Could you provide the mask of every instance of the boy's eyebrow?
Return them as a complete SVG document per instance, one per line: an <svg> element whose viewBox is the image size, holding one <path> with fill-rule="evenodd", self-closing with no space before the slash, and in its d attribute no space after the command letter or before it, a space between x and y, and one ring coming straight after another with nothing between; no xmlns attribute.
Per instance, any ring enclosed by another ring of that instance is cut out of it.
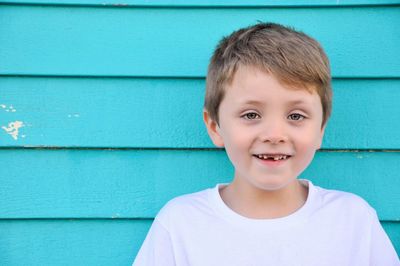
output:
<svg viewBox="0 0 400 266"><path fill-rule="evenodd" d="M291 100L293 101L289 101L288 104L293 105L303 104L307 103L307 101L301 100Z"/></svg>
<svg viewBox="0 0 400 266"><path fill-rule="evenodd" d="M245 100L247 101L243 101L242 104L255 105L263 105L264 103L260 101L256 100ZM291 100L293 101L288 101L287 104L289 105L293 105L306 104L307 102L308 101L300 100Z"/></svg>
<svg viewBox="0 0 400 266"><path fill-rule="evenodd" d="M259 105L264 104L260 101L254 100L246 100L248 101L244 101L240 102L243 104L254 105Z"/></svg>

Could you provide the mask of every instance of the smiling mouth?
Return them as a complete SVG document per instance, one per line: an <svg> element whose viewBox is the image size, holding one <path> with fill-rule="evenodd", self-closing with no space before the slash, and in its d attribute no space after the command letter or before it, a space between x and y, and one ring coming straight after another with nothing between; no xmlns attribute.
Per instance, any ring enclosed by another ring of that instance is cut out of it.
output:
<svg viewBox="0 0 400 266"><path fill-rule="evenodd" d="M252 156L262 160L277 161L289 159L291 156L292 155L275 154L256 154Z"/></svg>

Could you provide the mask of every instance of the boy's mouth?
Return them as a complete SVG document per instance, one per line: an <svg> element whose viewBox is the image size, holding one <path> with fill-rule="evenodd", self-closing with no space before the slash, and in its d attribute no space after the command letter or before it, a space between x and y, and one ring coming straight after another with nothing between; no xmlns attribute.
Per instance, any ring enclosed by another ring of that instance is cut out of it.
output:
<svg viewBox="0 0 400 266"><path fill-rule="evenodd" d="M259 159L264 160L276 161L285 160L291 157L291 155L281 154L255 154L252 156L254 156Z"/></svg>

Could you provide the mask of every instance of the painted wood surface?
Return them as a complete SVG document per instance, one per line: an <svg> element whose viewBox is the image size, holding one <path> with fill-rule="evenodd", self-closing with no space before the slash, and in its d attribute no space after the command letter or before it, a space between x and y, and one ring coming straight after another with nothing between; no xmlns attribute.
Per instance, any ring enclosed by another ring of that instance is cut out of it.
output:
<svg viewBox="0 0 400 266"><path fill-rule="evenodd" d="M7 177L3 180L0 189L3 201L0 211L0 218L153 218L159 209L172 197L212 187L217 183L230 182L233 171L224 151L220 150L71 150L11 149L9 150L0 150L0 154L4 167L0 168L0 176ZM381 220L388 221L400 221L400 196L399 192L400 180L396 173L400 173L400 152L318 152L314 162L301 176L323 187L353 192L363 197L376 209Z"/></svg>
<svg viewBox="0 0 400 266"><path fill-rule="evenodd" d="M259 20L277 22L292 25L318 39L324 47L330 57L334 77L400 77L400 32L397 25L400 25L400 6L366 7L355 8L351 7L281 8L155 8L115 8L68 6L44 6L0 5L1 45L0 56L1 60L0 75L55 75L94 76L143 76L180 77L204 77L211 52L220 38L235 29L254 23Z"/></svg>
<svg viewBox="0 0 400 266"><path fill-rule="evenodd" d="M266 1L220 0L155 0L109 1L89 0L0 0L0 202L0 265L130 265L138 250L157 211L172 197L210 187L221 182L229 182L233 170L223 151L212 148L201 120L205 73L209 57L218 40L236 28L254 23L258 20L277 22L294 26L317 38L325 48L331 60L334 82L334 111L326 133L322 151L318 152L312 165L301 176L323 187L353 192L363 197L375 208L386 231L400 255L400 142L399 138L400 92L400 1L396 0L281 0Z"/></svg>
<svg viewBox="0 0 400 266"><path fill-rule="evenodd" d="M70 219L66 220L6 220L0 221L0 227L4 230L0 230L0 252L3 256L2 265L30 265L51 266L58 265L62 266L79 265L94 265L99 266L122 265L131 265L132 262L143 240L152 221L150 220L123 220L119 219L109 220L81 220ZM383 225L385 230L390 233L391 239L394 243L400 243L400 228L398 223L384 222Z"/></svg>
<svg viewBox="0 0 400 266"><path fill-rule="evenodd" d="M281 6L285 7L324 6L346 6L351 5L355 6L374 5L380 6L385 5L395 5L400 4L400 0L311 0L271 0L267 1L261 0L253 0L249 1L243 0L151 0L153 1L145 0L130 0L126 1L112 0L103 1L99 0L61 0L57 1L51 0L2 0L3 3L22 4L37 4L60 5L87 5L108 6L110 5L116 7L156 6L173 7L177 6L182 7L190 7L194 6L207 7L246 7Z"/></svg>
<svg viewBox="0 0 400 266"><path fill-rule="evenodd" d="M2 94L0 98L0 146L9 147L45 146L50 147L118 147L153 148L214 148L207 135L202 120L202 110L205 84L203 79L168 79L74 78L38 78L0 77L0 85ZM334 110L327 129L323 145L323 149L400 149L400 139L398 135L400 125L394 118L400 115L400 79L342 79L333 81L334 93ZM18 128L10 124L18 122L23 124Z"/></svg>
<svg viewBox="0 0 400 266"><path fill-rule="evenodd" d="M131 265L152 221L151 220L105 219L87 220L68 219L46 220L0 220L0 259L1 265L14 265L19 266L28 265L49 266L94 265L98 266L123 265Z"/></svg>

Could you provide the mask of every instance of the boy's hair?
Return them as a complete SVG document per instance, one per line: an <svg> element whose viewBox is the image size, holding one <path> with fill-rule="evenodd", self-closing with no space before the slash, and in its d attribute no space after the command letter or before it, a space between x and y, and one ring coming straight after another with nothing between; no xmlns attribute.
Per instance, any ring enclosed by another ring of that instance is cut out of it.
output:
<svg viewBox="0 0 400 266"><path fill-rule="evenodd" d="M322 127L326 124L331 112L332 91L331 86L331 79L329 61L325 53L320 45L317 41L303 33L281 25L273 23L258 23L258 24L245 28L236 31L221 40L216 49L210 61L206 82L206 94L204 106L205 110L210 114L211 119L219 123L218 114L219 106L224 97L226 87L231 84L238 67L243 66L253 66L266 71L271 74L283 84L291 88L305 89L310 92L316 92L319 96L321 100L323 111L323 116Z"/></svg>

